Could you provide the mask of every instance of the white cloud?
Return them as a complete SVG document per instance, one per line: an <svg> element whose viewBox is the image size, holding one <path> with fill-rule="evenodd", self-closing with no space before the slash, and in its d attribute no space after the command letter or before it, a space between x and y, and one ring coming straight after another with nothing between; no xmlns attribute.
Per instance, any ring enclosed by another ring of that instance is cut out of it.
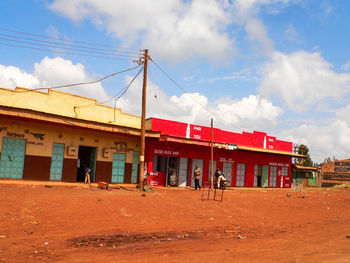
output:
<svg viewBox="0 0 350 263"><path fill-rule="evenodd" d="M274 46L262 21L258 19L258 13L262 8L269 13L274 14L291 4L298 2L298 0L236 0L232 1L224 0L173 0L161 1L145 0L141 1L137 0L101 0L97 1L91 0L56 0L50 5L50 9L75 21L89 20L99 28L104 29L122 41L124 45L129 46L137 44L139 48L149 48L152 52L152 56L161 59L166 59L174 63L191 60L196 57L201 57L211 61L230 61L235 53L235 37L232 28L244 26L249 39L263 48L256 48L262 53L271 52Z"/></svg>
<svg viewBox="0 0 350 263"><path fill-rule="evenodd" d="M336 111L336 118L337 120L341 120L347 124L349 127L350 125L350 102L348 105Z"/></svg>
<svg viewBox="0 0 350 263"><path fill-rule="evenodd" d="M331 157L335 156L336 158L341 159L349 158L350 146L350 125L344 121L340 120L333 120L327 126L309 125L303 125L292 129L286 130L280 134L279 134L278 138L284 138L295 143L300 144L302 143L307 145L310 151L310 155L313 161L320 163L327 157Z"/></svg>
<svg viewBox="0 0 350 263"><path fill-rule="evenodd" d="M346 63L347 64L342 65L341 69L345 71L350 71L350 61Z"/></svg>
<svg viewBox="0 0 350 263"><path fill-rule="evenodd" d="M292 42L294 42L298 44L302 42L300 39L299 35L296 31L293 25L288 25L288 26L284 33L286 39Z"/></svg>
<svg viewBox="0 0 350 263"><path fill-rule="evenodd" d="M214 118L216 127L218 127L229 130L243 131L240 129L249 130L266 130L276 125L277 119L282 112L280 108L274 105L269 101L258 96L251 95L240 100L232 100L229 98L222 98L217 101L212 101L204 95L199 93L184 93L179 96L169 96L153 83L149 81L147 87L147 116L173 120L183 122L195 123L207 126L210 125L210 119ZM123 111L139 115L141 110L141 80L138 80L122 98L118 101L117 106L123 109ZM126 80L129 82L130 78Z"/></svg>
<svg viewBox="0 0 350 263"><path fill-rule="evenodd" d="M259 42L261 47L263 48L264 53L271 53L273 50L274 46L273 42L268 36L265 28L263 22L257 19L252 18L247 21L247 22L245 26L246 31L250 40Z"/></svg>
<svg viewBox="0 0 350 263"><path fill-rule="evenodd" d="M266 7L266 12L268 12L274 14L278 13L280 10L286 7L291 4L299 2L299 0L235 0L234 3L235 8L236 8L241 16L248 16L255 15L259 12L262 7Z"/></svg>
<svg viewBox="0 0 350 263"><path fill-rule="evenodd" d="M247 35L248 39L252 41L253 43L257 43L259 47L255 47L255 50L265 55L270 55L274 48L274 42L269 38L267 30L263 22L259 19L259 15L262 11L271 14L277 14L283 9L294 3L298 2L298 0L233 0L233 5L235 13L234 16L234 22L239 25L244 25Z"/></svg>
<svg viewBox="0 0 350 263"><path fill-rule="evenodd" d="M276 95L281 97L289 108L297 112L303 112L309 109L314 105L320 103L323 99L330 98L340 99L350 88L350 74L340 74L333 71L331 64L321 57L320 53L310 53L303 51L299 51L288 55L278 52L274 52L269 62L265 64L262 72L263 76L259 91L262 96Z"/></svg>
<svg viewBox="0 0 350 263"><path fill-rule="evenodd" d="M10 66L0 65L0 86L3 88L8 88L13 89L17 86L32 88L33 87L39 85L40 81L37 77L22 70L16 67L12 66Z"/></svg>
<svg viewBox="0 0 350 263"><path fill-rule="evenodd" d="M217 121L221 124L225 126L229 123L242 128L246 130L267 130L276 125L277 119L282 112L282 109L277 106L275 106L269 101L265 99L260 98L260 96L250 95L247 97L243 98L240 100L228 100L221 102L219 101L215 106L216 110L215 111L217 116L221 116L225 121L218 119Z"/></svg>
<svg viewBox="0 0 350 263"><path fill-rule="evenodd" d="M250 69L245 69L237 72L233 72L229 74L223 76L211 78L207 79L209 80L202 79L201 83L202 82L208 81L209 83L213 83L217 81L228 81L235 80L252 81L257 81L257 79L252 70Z"/></svg>
<svg viewBox="0 0 350 263"><path fill-rule="evenodd" d="M203 0L183 1L179 0L159 1L146 0L142 1L134 0L125 1L107 0L94 1L90 0L79 0L75 1L65 0L56 0L50 5L51 9L68 17L76 21L87 19L92 20L99 28L105 28L111 33L122 40L126 46L138 42L142 48L148 48L152 50L153 57L166 58L172 61L179 61L188 60L196 56L204 57L211 61L226 58L228 54L234 52L233 40L223 31L230 23L230 13L226 9L228 5L225 0L214 1L210 0Z"/></svg>
<svg viewBox="0 0 350 263"><path fill-rule="evenodd" d="M49 88L54 86L85 82L94 80L85 70L84 65L80 64L73 64L70 60L66 60L60 57L50 58L46 57L39 63L34 63L34 73L28 73L16 67L10 66L0 65L0 87L13 89L17 86L33 89L38 88ZM101 84L96 82L95 84L78 86L60 89L65 92L69 92L78 95L85 96L102 100L106 98L106 94Z"/></svg>

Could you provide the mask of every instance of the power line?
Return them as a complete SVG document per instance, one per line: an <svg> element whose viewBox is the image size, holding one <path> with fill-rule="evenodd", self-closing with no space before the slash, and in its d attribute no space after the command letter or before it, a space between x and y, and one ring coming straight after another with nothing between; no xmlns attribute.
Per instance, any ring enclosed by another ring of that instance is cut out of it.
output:
<svg viewBox="0 0 350 263"><path fill-rule="evenodd" d="M123 47L119 46L115 46L102 44L89 42L73 40L58 38L50 37L37 34L30 33L19 31L9 29L5 28L0 28L0 31L12 32L13 33L25 35L33 36L46 39L57 40L65 42L71 42L84 44L88 45L105 47L122 49L127 50L141 51L139 50L141 49Z"/></svg>
<svg viewBox="0 0 350 263"><path fill-rule="evenodd" d="M172 78L151 58L149 58L160 71L172 82L180 89L184 92L189 94L193 100L194 101L198 104L204 109L211 114L222 121L227 125L232 126L241 130L243 130L242 128L238 126L228 122L210 110L197 100L188 92L182 87Z"/></svg>
<svg viewBox="0 0 350 263"><path fill-rule="evenodd" d="M9 37L11 38L28 40L37 42L46 43L50 44L63 46L70 47L75 47L81 49L95 50L99 51L103 51L107 53L112 55L121 54L140 55L141 49L140 52L121 51L117 50L101 48L96 48L78 45L76 45L61 43L53 41L49 41L41 40L33 38L27 37L21 37L13 35L4 34L0 33L1 36Z"/></svg>
<svg viewBox="0 0 350 263"><path fill-rule="evenodd" d="M49 47L54 48L69 50L77 51L94 53L107 55L112 56L133 57L141 55L139 54L141 53L122 52L116 53L118 52L113 52L113 50L108 50L92 48L82 46L72 45L66 45L66 44L49 41L35 40L37 39L16 37L0 33L0 36L7 36L11 38L8 38L0 37L0 40L8 41L27 44L35 46ZM29 40L29 41L18 40L18 39L22 39ZM47 44L41 44L43 43L49 43Z"/></svg>
<svg viewBox="0 0 350 263"><path fill-rule="evenodd" d="M111 60L124 60L131 61L129 60L131 59L122 57L120 58L114 57L110 57L95 55L88 54L82 53L68 52L57 49L58 50L53 50L35 47L29 46L17 45L6 43L4 43L0 42L0 45L7 46L15 47L20 48L30 49L44 51L52 53L52 52L64 54L81 56L99 58Z"/></svg>
<svg viewBox="0 0 350 263"><path fill-rule="evenodd" d="M85 85L92 84L103 81L104 80L110 77L123 73L133 70L139 67L140 67L140 65L136 65L138 66L114 73L111 74L103 77L97 80L88 82L83 82L70 84L57 86L46 88L40 88L28 90L22 91L19 92L30 92L40 90L53 89L57 89L69 87Z"/></svg>
<svg viewBox="0 0 350 263"><path fill-rule="evenodd" d="M9 41L13 42L26 44L36 46L43 47L47 47L57 49L69 50L83 52L87 52L100 54L107 55L114 57L118 57L119 56L123 57L136 58L136 56L134 55L122 54L118 55L113 53L97 51L80 49L76 48L65 47L61 47L53 45L42 44L33 42L18 40L14 39L4 38L0 37L0 40Z"/></svg>
<svg viewBox="0 0 350 263"><path fill-rule="evenodd" d="M123 96L130 87L135 80L137 78L144 68L145 67L142 67L139 72L135 75L128 85L123 89L125 90L121 90L119 91L109 99L100 103L100 104L104 104L112 100L116 97L115 102L115 104L117 100ZM122 92L121 94L119 93ZM120 94L119 96L117 95Z"/></svg>

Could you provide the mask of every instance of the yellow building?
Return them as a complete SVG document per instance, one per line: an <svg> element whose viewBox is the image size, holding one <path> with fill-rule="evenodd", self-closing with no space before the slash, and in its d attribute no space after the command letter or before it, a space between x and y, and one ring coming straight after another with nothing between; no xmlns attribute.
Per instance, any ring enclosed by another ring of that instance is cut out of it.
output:
<svg viewBox="0 0 350 263"><path fill-rule="evenodd" d="M1 151L0 178L65 181L70 182L83 181L85 168L91 168L92 181L103 181L115 183L136 183L137 179L139 153L140 147L140 117L124 113L119 109L97 104L96 100L53 90L47 93L21 88L14 90L0 89L0 147ZM146 136L153 138L159 138L159 133L147 131Z"/></svg>

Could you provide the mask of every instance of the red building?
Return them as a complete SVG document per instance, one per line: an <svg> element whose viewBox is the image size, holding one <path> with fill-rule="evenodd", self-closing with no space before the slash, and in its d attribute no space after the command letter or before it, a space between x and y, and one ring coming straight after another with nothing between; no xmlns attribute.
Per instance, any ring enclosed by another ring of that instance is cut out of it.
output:
<svg viewBox="0 0 350 263"><path fill-rule="evenodd" d="M277 139L262 132L252 132L234 133L215 128L213 129L214 151L214 171L218 168L222 170L229 182L227 186L240 187L291 187L291 175L292 157L298 157L292 151L293 146L292 142L282 141ZM202 126L154 118L147 119L147 129L156 132L160 132L160 139L147 138L146 143L146 154L145 159L148 173L150 174L150 184L154 186L177 186L182 187L194 185L193 177L193 173L195 166L201 167L202 173L201 183L210 182L211 138L211 128Z"/></svg>

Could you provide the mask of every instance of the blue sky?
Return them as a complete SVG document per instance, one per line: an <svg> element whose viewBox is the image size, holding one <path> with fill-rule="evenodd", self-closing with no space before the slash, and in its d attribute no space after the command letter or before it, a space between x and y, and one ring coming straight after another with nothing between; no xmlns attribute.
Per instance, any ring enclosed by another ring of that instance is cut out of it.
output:
<svg viewBox="0 0 350 263"><path fill-rule="evenodd" d="M350 39L350 2L345 0L216 0L193 0L142 1L96 0L1 0L0 5L0 87L11 88L18 86L30 88L40 88L91 80L135 66L133 60L110 60L72 55L50 51L41 51L7 46L3 44L20 44L3 39L11 35L26 37L30 36L6 31L11 30L40 35L47 37L89 42L111 46L138 49L148 48L152 59L180 85L181 90L162 74L153 63L149 64L148 102L147 117L157 117L205 125L209 125L212 117L216 127L237 132L258 130L263 131L278 138L308 145L313 161L321 162L326 157L349 158L350 146L350 57L349 47ZM93 85L64 89L64 91L95 98L101 102L112 96L128 84L138 71L132 71ZM124 112L139 114L142 78L137 78L125 95L116 102Z"/></svg>

